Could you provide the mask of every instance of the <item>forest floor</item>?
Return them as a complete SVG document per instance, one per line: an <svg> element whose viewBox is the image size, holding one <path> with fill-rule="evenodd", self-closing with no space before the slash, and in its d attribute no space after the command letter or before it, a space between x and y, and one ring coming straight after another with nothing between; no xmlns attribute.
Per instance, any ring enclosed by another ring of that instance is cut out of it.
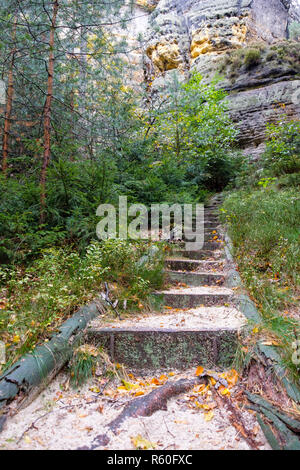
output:
<svg viewBox="0 0 300 470"><path fill-rule="evenodd" d="M116 380L107 387L101 396L96 393L103 384L94 378L78 390L68 389L69 376L62 372L43 393L26 408L10 419L9 424L1 436L0 449L33 449L37 450L54 449L76 449L86 445L88 449L99 435L106 435L107 439L96 449L131 450L135 449L180 450L198 449L219 450L246 450L251 448L243 436L243 430L238 422L233 425L226 407L219 407L211 394L200 395L195 389L169 400L167 410L160 410L149 417L130 418L123 423L116 434L108 429L107 425L120 414L128 402L133 399L132 392L120 389L120 383ZM258 449L270 449L255 417L255 413L242 408L241 415L247 428L252 434ZM184 371L172 371L168 381L195 376L195 369ZM140 375L135 377L136 383L149 383L149 390L160 386L153 384L153 375L149 376L139 371ZM239 386L233 389L232 399L239 404ZM159 382L159 377L167 374L162 370L155 373L159 376L155 381ZM200 407L199 402L203 402L207 410Z"/></svg>

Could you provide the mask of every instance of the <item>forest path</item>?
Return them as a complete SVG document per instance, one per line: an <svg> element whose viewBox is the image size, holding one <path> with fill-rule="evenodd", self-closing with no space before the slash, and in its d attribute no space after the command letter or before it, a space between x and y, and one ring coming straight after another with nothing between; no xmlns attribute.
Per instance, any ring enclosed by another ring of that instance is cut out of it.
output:
<svg viewBox="0 0 300 470"><path fill-rule="evenodd" d="M236 372L229 369L236 352L238 332L246 320L234 305L234 291L225 287L227 271L219 223L216 213L219 199L205 209L205 243L203 249L197 252L182 251L182 242L172 243L170 254L165 263L167 281L165 290L155 293L163 303L162 311L129 316L121 321L99 318L93 321L87 333L88 341L94 345L104 345L115 363L126 364L125 380L120 387L120 380L104 378L100 371L86 385L75 391L70 388L68 375L63 371L36 400L9 421L9 425L1 435L1 447L5 449L72 449L83 448L125 450L141 448L162 450L169 449L248 449L253 447L245 437L248 432L259 449L269 448L257 422L254 413L246 409L241 385L237 380ZM110 424L133 401L180 379L189 380L194 379L197 366L210 369L208 386L199 384L187 392L170 397L167 405L147 417L137 416L127 418L114 433L110 428ZM121 376L124 369L117 364Z"/></svg>

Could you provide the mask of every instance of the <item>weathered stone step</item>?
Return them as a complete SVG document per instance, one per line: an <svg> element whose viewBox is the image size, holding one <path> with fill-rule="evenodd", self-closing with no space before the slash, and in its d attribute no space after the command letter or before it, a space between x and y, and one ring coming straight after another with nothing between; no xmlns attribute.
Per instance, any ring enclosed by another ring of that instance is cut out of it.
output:
<svg viewBox="0 0 300 470"><path fill-rule="evenodd" d="M204 216L204 223L209 222L214 222L219 223L219 217L215 215ZM192 218L192 220L186 222L184 225L187 226L187 224L194 226L197 220L196 218Z"/></svg>
<svg viewBox="0 0 300 470"><path fill-rule="evenodd" d="M186 259L202 260L207 259L216 259L220 257L220 252L216 250L198 250L193 251L181 250L175 250L168 259L174 258L179 259L185 258Z"/></svg>
<svg viewBox="0 0 300 470"><path fill-rule="evenodd" d="M194 272L172 271L166 271L166 280L172 283L184 283L190 286L216 285L221 285L224 283L225 277L222 273L204 272Z"/></svg>
<svg viewBox="0 0 300 470"><path fill-rule="evenodd" d="M189 287L187 288L173 289L157 292L154 294L164 305L177 308L193 308L201 305L208 306L229 304L232 298L232 291L229 289L221 287Z"/></svg>
<svg viewBox="0 0 300 470"><path fill-rule="evenodd" d="M206 260L206 261L185 259L181 258L169 258L165 260L165 265L167 269L174 271L187 271L192 272L202 270L219 270L223 268L223 259L217 260Z"/></svg>
<svg viewBox="0 0 300 470"><path fill-rule="evenodd" d="M231 367L237 347L237 329L232 328L198 329L172 328L130 328L112 328L90 329L87 333L88 341L98 347L102 346L110 354L111 360L136 369L185 369L189 367L201 365L205 367Z"/></svg>
<svg viewBox="0 0 300 470"><path fill-rule="evenodd" d="M221 235L219 230L211 228L205 228L204 231L204 240L205 242L214 241L214 237L217 237L218 240L222 239ZM185 246L185 241L189 241L185 235L184 231L183 233L183 236L179 239L183 241L182 242L181 246ZM179 240L178 242L175 236L175 241L172 242L175 243L179 246Z"/></svg>
<svg viewBox="0 0 300 470"><path fill-rule="evenodd" d="M183 247L178 249L174 248L172 252L175 256L175 254L179 256L180 257L184 257L192 259L203 259L203 254L209 256L207 257L212 256L211 253L212 253L216 250L220 250L223 246L223 244L221 240L220 242L214 241L208 241L204 242L203 247L201 250L189 250L181 249L185 247Z"/></svg>

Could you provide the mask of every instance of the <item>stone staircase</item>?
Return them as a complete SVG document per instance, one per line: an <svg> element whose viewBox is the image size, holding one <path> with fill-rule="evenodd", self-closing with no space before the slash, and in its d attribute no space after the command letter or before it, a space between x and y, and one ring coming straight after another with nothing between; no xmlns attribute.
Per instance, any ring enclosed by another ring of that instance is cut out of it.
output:
<svg viewBox="0 0 300 470"><path fill-rule="evenodd" d="M223 242L220 238L219 222L216 213L220 201L217 197L209 206L205 207L205 240L203 248L199 251L184 251L182 242L171 243L170 255L165 261L166 289L153 295L162 307L161 311L127 318L122 321L115 320L106 323L98 319L91 323L88 333L88 340L98 346L102 345L109 352L112 359L134 369L183 369L199 365L212 368L221 368L230 367L236 352L238 331L245 321L244 316L234 307L234 291L224 286L226 279L226 261L224 257Z"/></svg>

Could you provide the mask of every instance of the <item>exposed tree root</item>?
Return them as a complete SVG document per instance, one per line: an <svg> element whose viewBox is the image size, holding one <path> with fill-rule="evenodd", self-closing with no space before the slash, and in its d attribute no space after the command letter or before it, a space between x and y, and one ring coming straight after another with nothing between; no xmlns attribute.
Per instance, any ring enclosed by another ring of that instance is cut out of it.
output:
<svg viewBox="0 0 300 470"><path fill-rule="evenodd" d="M170 382L152 391L148 395L136 398L126 406L119 416L109 423L107 427L109 430L116 434L118 430L125 420L130 418L150 416L158 410L166 410L168 400L180 394L185 393L190 390L195 386L199 384L206 384L209 376L205 376L201 376L190 380L184 379L174 382ZM84 447L78 449L80 450L93 450L100 446L107 445L110 440L107 434L100 434L94 439L90 447Z"/></svg>
<svg viewBox="0 0 300 470"><path fill-rule="evenodd" d="M252 436L252 433L248 431L247 427L245 426L243 418L241 413L238 408L236 408L229 398L225 396L221 396L218 392L213 389L214 395L216 401L220 407L224 407L228 413L228 416L231 423L249 445L251 449L258 450L260 444L255 441Z"/></svg>
<svg viewBox="0 0 300 470"><path fill-rule="evenodd" d="M190 380L182 379L176 382L170 382L146 395L138 398L129 403L118 417L109 424L109 428L115 433L125 420L132 417L143 416L150 416L155 412L159 410L166 410L168 400L175 396L188 391L198 384L206 382L205 378L197 378Z"/></svg>

